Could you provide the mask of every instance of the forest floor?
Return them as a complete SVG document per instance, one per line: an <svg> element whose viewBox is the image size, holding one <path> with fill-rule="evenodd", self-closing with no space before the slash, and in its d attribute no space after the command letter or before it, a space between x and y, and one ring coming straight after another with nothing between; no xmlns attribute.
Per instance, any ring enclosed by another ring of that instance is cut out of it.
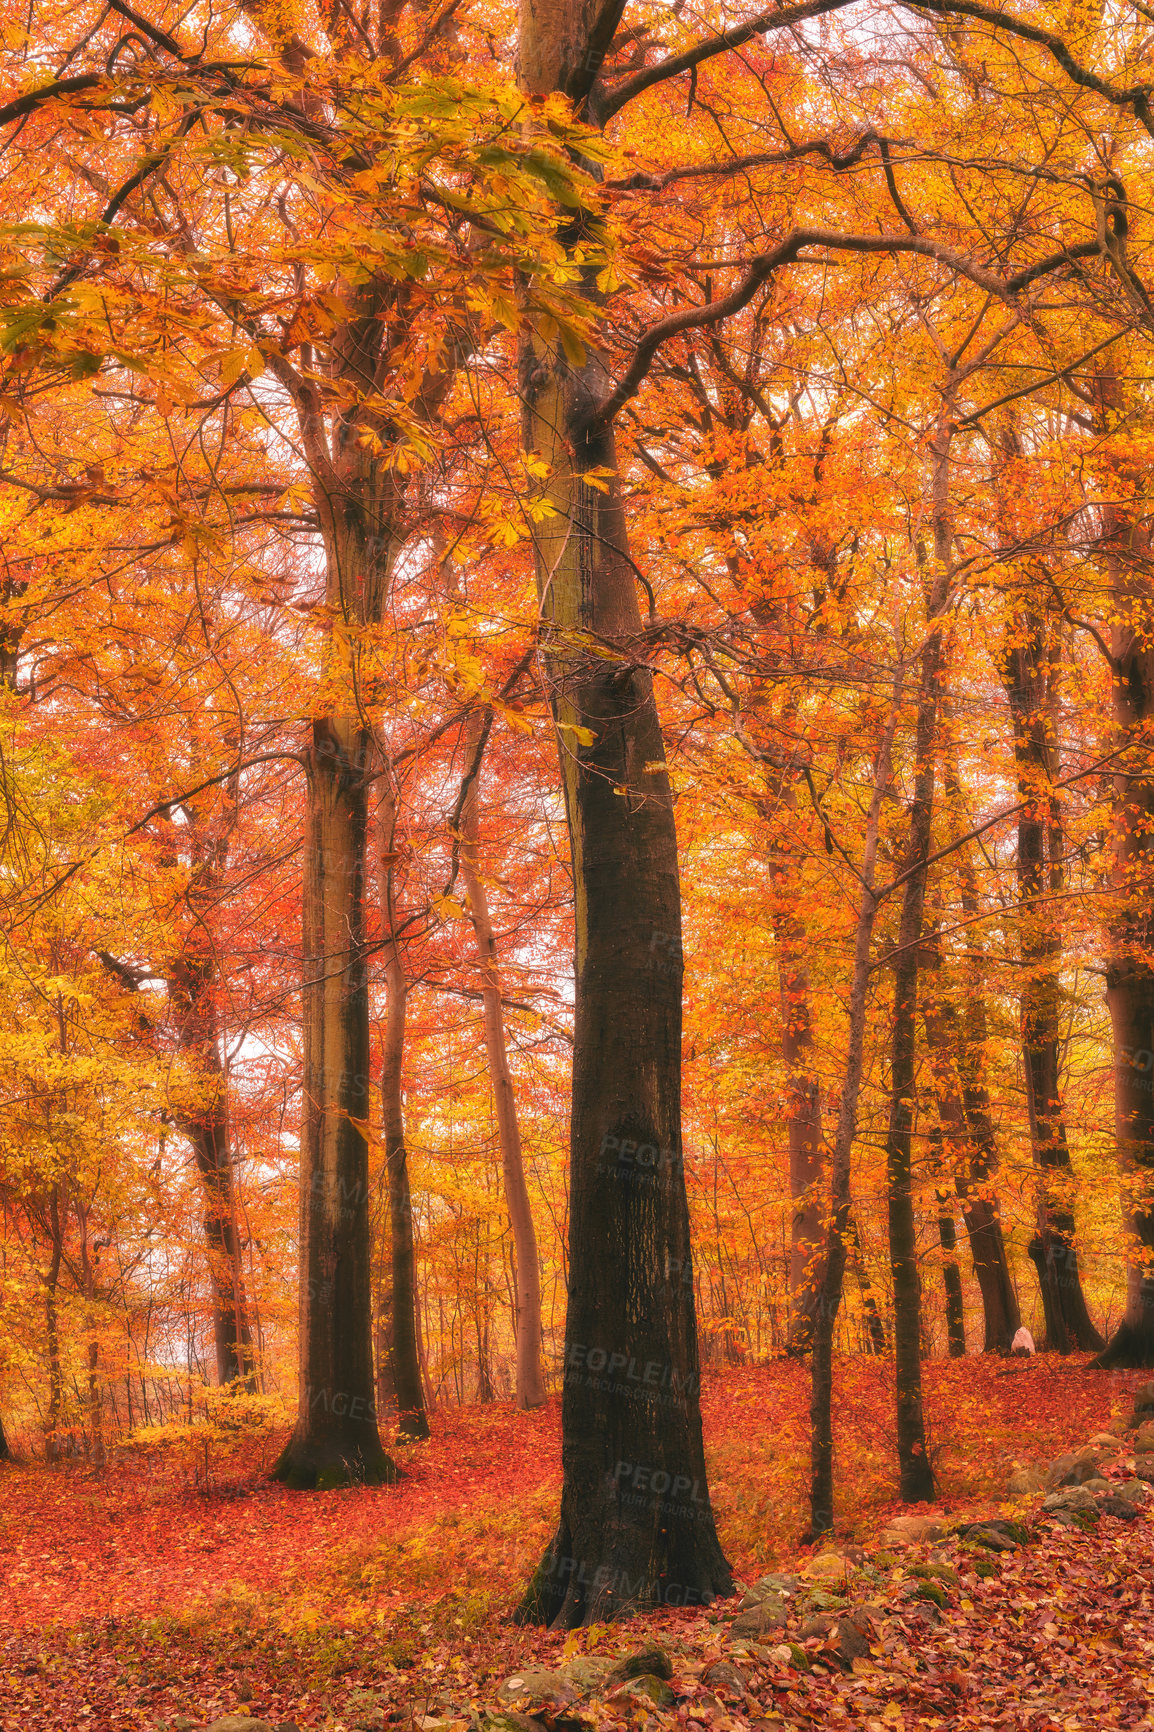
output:
<svg viewBox="0 0 1154 1732"><path fill-rule="evenodd" d="M287 1493L264 1476L277 1442L210 1462L209 1490L191 1483L176 1465L118 1462L104 1471L15 1465L0 1471L0 1730L197 1728L230 1711L331 1729L357 1726L369 1689L401 1732L457 1732L515 1668L556 1662L562 1638L512 1627L508 1615L552 1531L559 1486L559 1403L527 1416L504 1404L438 1411L431 1443L395 1452L406 1476L397 1487L318 1494ZM937 1626L918 1630L894 1642L875 1619L878 1642L851 1672L821 1665L747 1670L742 1688L693 1713L694 1679L725 1647L734 1602L710 1612L669 1613L571 1637L564 1652L623 1654L658 1631L673 1655L680 1707L651 1721L684 1728L689 1720L722 1732L841 1722L877 1729L930 1726L1051 1728L1154 1727L1154 1645L1149 1596L1154 1574L1154 1520L1146 1514L1127 1524L1104 1515L1093 1531L1040 1526L1029 1543L979 1573L966 1552ZM1014 1464L1043 1463L1125 1415L1142 1373L1106 1374L1048 1357L1023 1362L981 1358L926 1364L927 1413L943 1514L984 1514L1000 1504ZM712 1488L723 1545L742 1583L798 1560L806 1491L808 1377L804 1366L778 1363L706 1377L702 1402ZM889 1363L857 1359L837 1365L838 1540L869 1551L896 1504ZM637 1705L607 1708L589 1724L639 1724Z"/></svg>

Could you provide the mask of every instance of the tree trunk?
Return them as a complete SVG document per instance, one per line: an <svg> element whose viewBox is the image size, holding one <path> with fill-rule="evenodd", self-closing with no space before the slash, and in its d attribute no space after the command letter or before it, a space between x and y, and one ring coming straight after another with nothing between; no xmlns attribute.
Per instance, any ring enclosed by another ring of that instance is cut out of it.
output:
<svg viewBox="0 0 1154 1732"><path fill-rule="evenodd" d="M825 1195L829 1155L823 1138L820 1082L817 1075L812 1025L810 976L806 954L806 936L796 912L797 872L785 845L767 851L766 862L770 881L771 913L777 955L782 1023L782 1055L787 1075L787 1128L792 1209L790 1236L790 1321L786 1351L802 1355L812 1347L814 1321L820 1301L826 1244ZM796 809L792 783L784 775L774 793L773 806Z"/></svg>
<svg viewBox="0 0 1154 1732"><path fill-rule="evenodd" d="M307 761L307 809L304 854L303 971L304 1076L301 1139L300 1236L300 1376L297 1425L274 1470L274 1476L296 1489L319 1489L351 1483L378 1483L396 1478L396 1470L382 1448L376 1421L371 1333L371 1272L366 1131L369 1114L369 1027L364 928L364 880L370 735L348 718L320 717L314 721Z"/></svg>
<svg viewBox="0 0 1154 1732"><path fill-rule="evenodd" d="M851 1160L863 1066L865 1020L870 973L872 938L878 903L874 891L880 812L890 783L892 745L900 701L900 681L896 681L890 719L879 756L866 828L861 869L861 889L850 994L846 1054L837 1128L830 1164L830 1207L821 1291L814 1324L811 1376L810 1435L811 1451L810 1538L816 1539L833 1528L833 1444L832 1421L833 1368L832 1351L836 1319L842 1296L851 1222Z"/></svg>
<svg viewBox="0 0 1154 1732"><path fill-rule="evenodd" d="M484 1032L501 1156L505 1198L513 1237L515 1272L516 1405L524 1410L542 1406L546 1399L543 1367L540 1268L531 1204L525 1174L513 1082L506 1049L497 948L489 915L486 891L479 864L478 794L482 744L479 718L469 737L471 771L460 814L460 862L481 963Z"/></svg>
<svg viewBox="0 0 1154 1732"><path fill-rule="evenodd" d="M1112 1024L1115 1053L1115 1124L1123 1193L1123 1221L1129 1244L1126 1306L1121 1324L1095 1363L1102 1367L1154 1367L1154 960L1154 638L1154 593L1148 532L1119 509L1106 512L1106 544L1116 622L1111 630L1114 739L1122 754L1114 774L1110 861L1115 907L1109 922L1106 997ZM1102 419L1116 409L1119 391L1116 379L1102 379Z"/></svg>
<svg viewBox="0 0 1154 1732"><path fill-rule="evenodd" d="M972 1084L973 1115L967 1115L963 1084L958 1074L966 1039L955 1007L940 987L941 955L935 936L923 948L923 960L932 963L935 987L923 995L923 1018L943 1140L952 1157L953 1171L983 1304L984 1352L1008 1352L1021 1320L1017 1298L1010 1277L997 1199L990 1191L991 1176L997 1165L989 1116L980 1112L981 1087Z"/></svg>
<svg viewBox="0 0 1154 1732"><path fill-rule="evenodd" d="M949 473L950 421L944 413L934 437L933 505L935 533L933 573L927 598L927 637L922 651L915 731L915 780L904 866L905 881L894 970L894 1001L891 1058L891 1100L887 1144L887 1198L894 1307L896 1423L901 1498L905 1501L931 1500L935 1483L926 1445L921 1386L920 1319L921 1282L917 1264L916 1226L912 1190L912 1130L916 1083L916 1031L919 970L927 865L932 833L935 773L935 751L942 664L942 635L938 620L947 599L952 558L952 539L949 527Z"/></svg>
<svg viewBox="0 0 1154 1732"><path fill-rule="evenodd" d="M538 524L535 549L543 644L561 755L575 893L575 990L568 1303L562 1412L562 1495L559 1528L519 1608L519 1618L565 1629L660 1604L700 1604L732 1591L732 1578L718 1542L707 1486L699 1401L699 1354L680 1118L682 956L677 836L652 679L635 654L640 622L611 429L585 430L584 415L608 391L604 370L595 359L578 368L567 361L554 334L535 331L522 350L524 444L549 464L548 497L557 514ZM599 7L574 0L547 7L523 0L519 68L529 98L586 93L620 15L620 0ZM580 241L579 215L568 234Z"/></svg>
<svg viewBox="0 0 1154 1732"><path fill-rule="evenodd" d="M956 1224L949 1203L948 1193L940 1187L937 1193L939 1208L938 1227L940 1244L943 1254L943 1279L948 1349L950 1357L965 1357L966 1343L962 1281L956 1254L957 1244Z"/></svg>
<svg viewBox="0 0 1154 1732"><path fill-rule="evenodd" d="M422 1384L417 1331L417 1272L402 1093L407 1004L407 980L397 938L392 859L395 848L396 812L390 765L384 760L383 792L378 815L380 844L377 859L379 908L382 930L386 1016L380 1079L383 1137L387 1167L391 1261L390 1323L391 1327L391 1380L396 1398L399 1433L405 1438L425 1440L430 1434Z"/></svg>
<svg viewBox="0 0 1154 1732"><path fill-rule="evenodd" d="M1021 961L1021 1030L1032 1153L1038 1177L1036 1234L1028 1250L1038 1272L1044 1312L1046 1345L1059 1352L1102 1348L1104 1341L1090 1319L1079 1272L1072 1201L1073 1180L1059 1084L1060 938L1046 907L1047 898L1061 895L1065 865L1052 846L1062 830L1054 821L1054 784L1058 773L1056 737L1051 725L1049 684L1054 672L1056 643L1048 643L1044 618L1030 605L1022 605L1008 630L1002 661L1002 672L1013 724L1018 798L1023 804L1018 820L1017 870Z"/></svg>
<svg viewBox="0 0 1154 1732"><path fill-rule="evenodd" d="M12 1460L12 1452L5 1433L2 1417L0 1417L0 1462L6 1462Z"/></svg>
<svg viewBox="0 0 1154 1732"><path fill-rule="evenodd" d="M52 1248L49 1269L45 1278L45 1316L49 1371L49 1401L45 1439L46 1460L53 1462L59 1458L59 1436L63 1399L63 1383L60 1359L58 1289L63 1252L63 1224L60 1217L59 1185L54 1185L50 1194L48 1214Z"/></svg>

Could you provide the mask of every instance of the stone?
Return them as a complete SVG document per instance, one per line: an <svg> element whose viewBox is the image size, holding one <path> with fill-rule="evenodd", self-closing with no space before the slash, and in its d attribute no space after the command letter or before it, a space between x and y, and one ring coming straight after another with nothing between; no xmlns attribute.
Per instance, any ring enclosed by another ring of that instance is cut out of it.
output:
<svg viewBox="0 0 1154 1732"><path fill-rule="evenodd" d="M244 1714L228 1714L214 1721L205 1728L203 1732L274 1732L269 1722Z"/></svg>
<svg viewBox="0 0 1154 1732"><path fill-rule="evenodd" d="M915 1563L908 1566L908 1574L916 1579L937 1581L955 1587L959 1581L959 1574L954 1566L943 1560L932 1560L925 1563Z"/></svg>
<svg viewBox="0 0 1154 1732"><path fill-rule="evenodd" d="M1137 1477L1133 1477L1113 1484L1112 1489L1115 1494L1139 1505L1150 1495L1150 1485Z"/></svg>
<svg viewBox="0 0 1154 1732"><path fill-rule="evenodd" d="M301 1732L301 1729L296 1721L288 1720L283 1720L276 1723L274 1727L274 1732Z"/></svg>
<svg viewBox="0 0 1154 1732"><path fill-rule="evenodd" d="M1046 1476L1040 1469L1034 1467L1016 1468L1007 1479L1006 1494L1010 1497L1019 1497L1034 1494L1046 1490Z"/></svg>
<svg viewBox="0 0 1154 1732"><path fill-rule="evenodd" d="M560 1675L579 1696L595 1695L605 1684L612 1667L612 1661L601 1657L585 1655L575 1658L560 1668Z"/></svg>
<svg viewBox="0 0 1154 1732"><path fill-rule="evenodd" d="M1154 1418L1154 1381L1149 1381L1134 1392L1132 1411L1129 1424L1130 1428L1138 1427L1145 1419Z"/></svg>
<svg viewBox="0 0 1154 1732"><path fill-rule="evenodd" d="M1154 1483L1154 1453L1143 1455L1135 1455L1134 1471L1137 1478L1148 1483Z"/></svg>
<svg viewBox="0 0 1154 1732"><path fill-rule="evenodd" d="M1092 1478L1100 1477L1098 1460L1091 1454L1079 1456L1070 1453L1058 1457L1051 1465L1046 1474L1047 1489L1080 1485Z"/></svg>
<svg viewBox="0 0 1154 1732"><path fill-rule="evenodd" d="M738 1667L725 1660L717 1660L705 1669L701 1680L715 1690L719 1688L731 1691L744 1693L747 1688L747 1679Z"/></svg>
<svg viewBox="0 0 1154 1732"><path fill-rule="evenodd" d="M1103 1478L1099 1477L1084 1481L1084 1488L1097 1496L1112 1490L1111 1482Z"/></svg>
<svg viewBox="0 0 1154 1732"><path fill-rule="evenodd" d="M959 1531L966 1540L995 1552L1009 1552L1017 1549L1018 1542L1011 1532L1007 1531L1009 1524L1001 1522L988 1521L967 1524Z"/></svg>
<svg viewBox="0 0 1154 1732"><path fill-rule="evenodd" d="M809 1559L802 1567L801 1574L805 1580L819 1584L834 1587L842 1586L845 1582L851 1567L847 1559L837 1552L821 1552Z"/></svg>
<svg viewBox="0 0 1154 1732"><path fill-rule="evenodd" d="M1095 1452L1100 1455L1111 1455L1119 1453L1121 1446L1120 1439L1113 1433L1106 1431L1101 1431L1094 1434L1087 1442L1086 1449L1091 1452Z"/></svg>
<svg viewBox="0 0 1154 1732"><path fill-rule="evenodd" d="M851 1669L854 1659L865 1658L869 1654L870 1638L869 1624L863 1613L839 1617L828 1614L820 1614L807 1619L800 1625L799 1634L801 1639L820 1638L824 1641L824 1653L833 1658L846 1670Z"/></svg>
<svg viewBox="0 0 1154 1732"><path fill-rule="evenodd" d="M629 1678L612 1692L614 1701L629 1700L648 1703L657 1708L666 1709L674 1706L675 1700L674 1694L666 1680L651 1673L647 1673Z"/></svg>
<svg viewBox="0 0 1154 1732"><path fill-rule="evenodd" d="M1134 1449L1136 1453L1147 1453L1154 1452L1154 1420L1146 1420L1138 1427L1136 1436L1134 1440Z"/></svg>
<svg viewBox="0 0 1154 1732"><path fill-rule="evenodd" d="M730 1626L730 1636L737 1637L759 1638L785 1626L787 1616L785 1599L778 1595L767 1595L739 1613Z"/></svg>
<svg viewBox="0 0 1154 1732"><path fill-rule="evenodd" d="M792 1574L768 1573L763 1576L748 1589L745 1598L749 1603L772 1594L788 1597L797 1593L800 1585L799 1576Z"/></svg>
<svg viewBox="0 0 1154 1732"><path fill-rule="evenodd" d="M1074 1485L1069 1487L1052 1492L1044 1499L1042 1507L1045 1512L1064 1511L1076 1514L1097 1515L1098 1505L1093 1493L1081 1485Z"/></svg>
<svg viewBox="0 0 1154 1732"><path fill-rule="evenodd" d="M888 1524L880 1536L881 1543L885 1548L900 1547L943 1538L946 1531L941 1518L925 1515L920 1516L910 1515L896 1517Z"/></svg>
<svg viewBox="0 0 1154 1732"><path fill-rule="evenodd" d="M607 1676L607 1682L612 1686L645 1676L649 1676L666 1681L673 1676L672 1662L666 1650L658 1644L651 1644L619 1659L613 1666Z"/></svg>
<svg viewBox="0 0 1154 1732"><path fill-rule="evenodd" d="M1138 1505L1112 1492L1098 1499L1099 1512L1125 1521L1137 1519L1141 1512Z"/></svg>
<svg viewBox="0 0 1154 1732"><path fill-rule="evenodd" d="M504 1709L499 1711L489 1710L482 1713L478 1721L479 1732L541 1732L540 1724L523 1713L512 1709Z"/></svg>
<svg viewBox="0 0 1154 1732"><path fill-rule="evenodd" d="M497 1689L497 1698L502 1707L516 1707L521 1710L528 1709L567 1707L577 1700L576 1692L559 1672L539 1667L527 1667L507 1678Z"/></svg>

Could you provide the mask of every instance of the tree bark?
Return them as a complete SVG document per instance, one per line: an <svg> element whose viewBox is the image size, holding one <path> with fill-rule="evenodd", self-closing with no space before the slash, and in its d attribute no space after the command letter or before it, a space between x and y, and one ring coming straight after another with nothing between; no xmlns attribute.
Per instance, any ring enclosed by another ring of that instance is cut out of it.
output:
<svg viewBox="0 0 1154 1732"><path fill-rule="evenodd" d="M816 1314L820 1302L826 1245L825 1195L829 1156L822 1132L821 1089L816 1067L811 1010L811 986L805 933L796 911L797 873L786 843L767 850L766 861L770 881L771 913L777 955L782 1026L782 1054L787 1076L787 1129L792 1210L790 1233L790 1320L786 1351L801 1355L811 1348ZM773 797L773 806L796 810L793 784L784 773Z"/></svg>
<svg viewBox="0 0 1154 1732"><path fill-rule="evenodd" d="M1032 1154L1038 1176L1036 1233L1028 1250L1037 1270L1045 1319L1045 1344L1060 1353L1104 1347L1103 1338L1090 1320L1079 1271L1072 1200L1073 1179L1059 1082L1060 942L1046 899L1061 895L1065 865L1053 845L1061 840L1061 825L1056 823L1054 785L1058 775L1057 744L1051 722L1050 683L1056 672L1056 643L1049 642L1045 619L1033 606L1023 602L1008 630L1002 658L1002 673L1013 725L1018 799L1023 802L1018 821L1017 871L1021 960L1021 1031Z"/></svg>
<svg viewBox="0 0 1154 1732"><path fill-rule="evenodd" d="M347 718L328 716L315 719L307 759L307 809L304 854L303 969L304 1078L301 1137L299 1397L297 1425L274 1469L274 1477L299 1490L391 1481L397 1472L381 1446L376 1419L371 1334L371 1275L366 1128L369 1116L369 1024L364 925L364 887L368 773L372 751L369 731Z"/></svg>
<svg viewBox="0 0 1154 1732"><path fill-rule="evenodd" d="M568 1303L562 1412L562 1494L559 1527L518 1610L520 1619L567 1629L657 1604L703 1604L732 1591L732 1576L719 1546L707 1486L699 1401L699 1353L680 1117L682 955L677 837L652 678L635 653L640 623L612 429L586 430L585 413L608 392L604 370L596 360L572 365L553 336L536 329L522 348L523 443L549 464L547 494L556 514L538 525L535 550L543 645L560 748L575 893L575 992ZM620 15L621 1L569 0L548 6L523 0L519 74L530 99L560 91L579 100L588 91ZM568 234L577 244L582 224L578 213Z"/></svg>
<svg viewBox="0 0 1154 1732"><path fill-rule="evenodd" d="M950 1357L965 1357L967 1349L964 1316L963 1290L960 1270L956 1256L957 1244L956 1224L949 1202L949 1193L940 1187L937 1193L939 1208L938 1223L939 1241L943 1254L943 1280L948 1350Z"/></svg>
<svg viewBox="0 0 1154 1732"><path fill-rule="evenodd" d="M12 1461L12 1451L6 1436L2 1417L0 1417L0 1462Z"/></svg>
<svg viewBox="0 0 1154 1732"><path fill-rule="evenodd" d="M914 792L903 868L905 879L894 973L894 1003L891 1054L891 1099L887 1145L887 1199L894 1310L896 1425L901 1498L905 1501L932 1500L935 1480L927 1452L921 1386L921 1294L912 1188L912 1130L915 1095L917 1002L927 865L932 833L935 774L935 751L943 649L939 620L948 595L952 556L949 510L950 394L946 396L946 408L933 440L934 565L927 596L927 637L922 650L916 719Z"/></svg>
<svg viewBox="0 0 1154 1732"><path fill-rule="evenodd" d="M386 1020L381 1060L380 1088L384 1147L387 1167L391 1266L390 1320L391 1330L390 1372L397 1405L398 1430L403 1437L424 1441L430 1435L421 1376L417 1327L417 1271L403 1104L403 1071L408 983L397 937L393 865L396 835L396 806L390 766L385 758L382 795L378 815L380 845L377 856L379 910L382 927Z"/></svg>
<svg viewBox="0 0 1154 1732"><path fill-rule="evenodd" d="M810 1412L811 1473L809 1537L816 1539L833 1529L834 1458L832 1424L833 1367L832 1351L836 1319L842 1296L851 1224L851 1160L863 1066L865 1025L873 933L878 903L874 888L881 808L890 784L892 745L900 702L901 681L896 681L890 719L878 758L871 804L867 819L860 876L861 888L850 993L846 1053L837 1127L830 1163L830 1209L820 1298L814 1322Z"/></svg>
<svg viewBox="0 0 1154 1732"><path fill-rule="evenodd" d="M1095 1362L1100 1367L1154 1367L1154 896L1154 590L1149 533L1122 508L1106 511L1105 540L1115 619L1111 642L1114 734L1121 755L1112 780L1113 807L1110 840L1110 874L1115 908L1109 921L1106 993L1115 1047L1115 1123L1123 1196L1123 1224L1129 1242L1126 1306L1121 1324ZM1100 382L1102 419L1105 423L1119 410L1120 388L1117 380L1105 375Z"/></svg>
<svg viewBox="0 0 1154 1732"><path fill-rule="evenodd" d="M516 1405L528 1410L542 1406L546 1399L543 1364L540 1271L537 1243L525 1171L513 1083L506 1046L497 948L488 909L487 893L480 869L478 799L482 744L479 719L470 732L470 772L460 817L460 862L481 963L484 1038L493 1093L505 1197L514 1244L515 1283Z"/></svg>
<svg viewBox="0 0 1154 1732"><path fill-rule="evenodd" d="M1006 1353L1022 1320L1008 1265L997 1199L990 1187L997 1160L989 1116L978 1111L981 1095L978 1089L973 1119L967 1113L959 1061L966 1039L957 1010L940 985L941 959L936 937L923 946L923 960L932 963L936 986L923 994L922 1010L942 1136L951 1156L956 1188L961 1204L983 1306L984 1351Z"/></svg>

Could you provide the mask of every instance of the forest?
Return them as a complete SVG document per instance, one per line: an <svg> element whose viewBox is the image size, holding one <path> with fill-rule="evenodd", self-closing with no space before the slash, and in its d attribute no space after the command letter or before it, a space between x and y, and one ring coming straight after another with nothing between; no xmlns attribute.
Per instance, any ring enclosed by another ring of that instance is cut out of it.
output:
<svg viewBox="0 0 1154 1732"><path fill-rule="evenodd" d="M398 1576L401 1526L450 1557L492 1642L597 1641L626 1614L708 1621L772 1561L870 1569L851 1545L907 1523L1073 1486L1046 1543L1149 1544L1140 1429L1129 1503L1103 1466L1154 1401L1154 1076L1154 210L1154 14L1139 0L787 0L757 14L714 0L8 0L0 28L0 1532L32 1561L107 1521L110 1559L162 1496L177 1550L189 1511L239 1499L237 1519L309 1551L375 1535L357 1604L384 1619L449 1592L431 1564ZM1096 1494L1045 1465L1093 1433ZM41 1582L18 1636L68 1612L70 1589ZM1028 1500L990 1548L1025 1569ZM177 1725L104 1706L43 1724ZM553 1696L531 1725L571 1723Z"/></svg>

